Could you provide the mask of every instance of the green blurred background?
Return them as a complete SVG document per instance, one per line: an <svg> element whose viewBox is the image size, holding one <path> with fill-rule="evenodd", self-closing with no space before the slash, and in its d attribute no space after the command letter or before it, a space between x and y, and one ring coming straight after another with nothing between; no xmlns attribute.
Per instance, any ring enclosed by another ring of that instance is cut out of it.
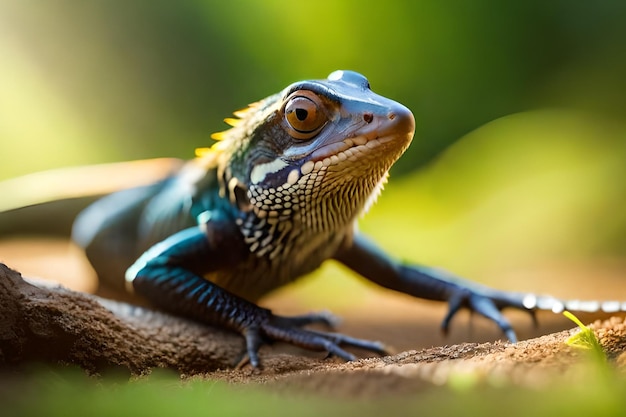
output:
<svg viewBox="0 0 626 417"><path fill-rule="evenodd" d="M373 235L383 246L403 258L443 266L464 275L521 289L519 277L503 273L556 263L600 262L626 268L626 5L622 0L596 2L527 0L522 2L417 0L354 1L154 1L56 0L38 1L0 0L0 179L57 167L163 156L192 157L194 148L209 145L211 132L225 129L222 119L248 103L266 96L299 79L322 78L335 69L352 69L366 74L376 92L398 100L413 110L417 121L416 137L410 149L393 170L393 178L380 202L362 223L362 229Z"/></svg>

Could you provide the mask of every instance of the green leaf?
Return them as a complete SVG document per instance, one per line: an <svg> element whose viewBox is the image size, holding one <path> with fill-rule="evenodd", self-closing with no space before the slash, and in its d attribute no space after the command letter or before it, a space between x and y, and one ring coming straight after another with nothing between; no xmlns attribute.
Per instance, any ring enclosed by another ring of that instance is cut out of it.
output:
<svg viewBox="0 0 626 417"><path fill-rule="evenodd" d="M593 330L583 324L575 315L568 311L564 311L563 315L575 323L581 330L567 339L565 343L573 347L582 349L591 350L594 356L600 358L604 361L606 358L604 351Z"/></svg>

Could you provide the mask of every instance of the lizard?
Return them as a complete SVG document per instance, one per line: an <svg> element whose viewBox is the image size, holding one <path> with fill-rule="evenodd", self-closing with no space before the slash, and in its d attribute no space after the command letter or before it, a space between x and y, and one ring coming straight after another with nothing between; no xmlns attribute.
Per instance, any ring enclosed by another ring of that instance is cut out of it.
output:
<svg viewBox="0 0 626 417"><path fill-rule="evenodd" d="M611 303L587 305L529 293L500 291L453 275L438 268L399 262L358 231L356 221L377 200L391 168L411 143L416 128L413 113L403 105L373 92L367 79L357 72L339 70L330 74L327 79L295 82L281 91L234 113L235 117L224 119L231 129L211 135L217 141L209 148L198 148L196 158L176 166L176 172L157 182L118 191L93 203L76 217L71 236L84 250L101 281L125 283L128 288L158 308L208 324L222 326L241 333L245 341L246 359L254 369L260 367L259 348L265 342L281 341L351 361L357 358L347 348L356 347L378 354L386 354L384 343L359 339L335 332L313 330L305 326L318 322L332 328L337 319L329 313L311 313L298 316L282 316L255 304L262 296L313 271L326 260L333 259L380 286L419 298L449 303L441 328L446 332L453 317L464 307L493 321L511 342L517 341L516 333L501 310L512 307L533 314L538 310L591 310L624 311L626 305Z"/></svg>

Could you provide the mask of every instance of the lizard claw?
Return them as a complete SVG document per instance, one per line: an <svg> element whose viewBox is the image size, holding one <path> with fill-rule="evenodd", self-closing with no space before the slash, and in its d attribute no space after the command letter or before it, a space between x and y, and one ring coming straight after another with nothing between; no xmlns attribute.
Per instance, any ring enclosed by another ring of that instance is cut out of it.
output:
<svg viewBox="0 0 626 417"><path fill-rule="evenodd" d="M258 355L258 352L263 342L258 327L254 326L247 329L244 333L246 344L246 355L242 359L235 368L240 369L248 363L250 363L253 368L260 368L260 363Z"/></svg>
<svg viewBox="0 0 626 417"><path fill-rule="evenodd" d="M338 318L327 312L322 312L299 316L290 317L271 315L265 320L258 324L252 325L245 329L243 333L246 341L246 357L237 365L238 369L249 362L253 368L260 368L260 363L258 352L262 344L267 341L272 342L277 341L287 343L314 351L326 351L329 356L335 356L347 361L355 361L357 357L342 347L352 347L367 350L382 355L387 353L384 345L379 342L360 339L337 333L303 329L302 326L315 323L333 326L338 322Z"/></svg>
<svg viewBox="0 0 626 417"><path fill-rule="evenodd" d="M447 334L451 320L462 308L467 308L471 311L479 314L494 322L512 343L517 343L517 337L510 323L504 316L501 311L504 307L512 307L528 311L536 322L534 311L526 308L515 299L508 297L499 297L496 295L484 294L479 291L468 288L461 288L448 299L449 309L442 323L442 331Z"/></svg>
<svg viewBox="0 0 626 417"><path fill-rule="evenodd" d="M453 294L448 301L448 311L442 322L441 328L444 334L447 335L449 330L449 326L452 319L462 308L467 295L460 291Z"/></svg>
<svg viewBox="0 0 626 417"><path fill-rule="evenodd" d="M278 325L289 327L303 327L312 324L320 324L332 329L340 325L341 319L328 311L321 311L314 313L309 313L304 315L287 317L283 316L273 316L273 322Z"/></svg>

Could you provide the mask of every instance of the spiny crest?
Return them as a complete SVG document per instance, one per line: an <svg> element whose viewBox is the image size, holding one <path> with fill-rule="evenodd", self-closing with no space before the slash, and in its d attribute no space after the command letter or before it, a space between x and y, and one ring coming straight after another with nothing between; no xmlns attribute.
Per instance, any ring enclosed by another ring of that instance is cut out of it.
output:
<svg viewBox="0 0 626 417"><path fill-rule="evenodd" d="M220 151L225 146L221 143L230 136L230 133L245 120L249 118L259 110L263 101L258 101L248 105L247 107L233 112L233 114L237 118L225 118L224 122L232 127L224 131L216 132L211 134L211 138L218 141L210 147L195 148L195 155L200 158L206 156L214 151Z"/></svg>

